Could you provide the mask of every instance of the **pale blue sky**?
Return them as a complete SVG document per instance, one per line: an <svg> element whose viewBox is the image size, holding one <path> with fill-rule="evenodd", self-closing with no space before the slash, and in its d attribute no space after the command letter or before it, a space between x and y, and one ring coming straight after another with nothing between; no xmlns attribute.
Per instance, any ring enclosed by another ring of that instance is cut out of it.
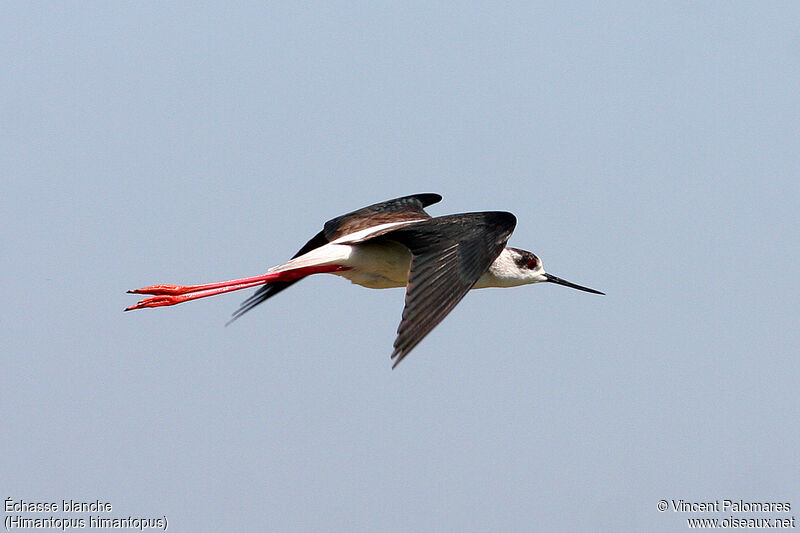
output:
<svg viewBox="0 0 800 533"><path fill-rule="evenodd" d="M800 8L796 2L544 3L316 3L262 4L4 3L0 9L0 171L6 178L0 206L4 238L0 397L4 412L0 456L4 499L110 501L117 516L167 516L172 531L673 531L686 529L685 518L715 516L657 511L658 499L782 501L800 511L800 433L797 428L800 337L798 274L800 175ZM515 212L519 223L509 245L535 251L554 275L607 292L604 298L552 285L475 291L392 372L389 357L404 298L401 290L369 291L328 275L305 280L227 328L222 326L249 291L170 308L122 313L136 299L123 291L156 282L203 282L257 274L290 256L331 217L377 201L421 191L444 195L431 214L500 209Z"/></svg>

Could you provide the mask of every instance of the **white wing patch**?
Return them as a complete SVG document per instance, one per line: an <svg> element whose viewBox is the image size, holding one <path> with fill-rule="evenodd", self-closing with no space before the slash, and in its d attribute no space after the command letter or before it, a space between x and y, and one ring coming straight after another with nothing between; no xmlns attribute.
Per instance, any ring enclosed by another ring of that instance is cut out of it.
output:
<svg viewBox="0 0 800 533"><path fill-rule="evenodd" d="M384 231L390 228L394 228L418 223L428 219L419 219L415 220L411 220L381 224L369 227L341 237L331 242L330 244L348 244L360 242L366 240L373 234Z"/></svg>

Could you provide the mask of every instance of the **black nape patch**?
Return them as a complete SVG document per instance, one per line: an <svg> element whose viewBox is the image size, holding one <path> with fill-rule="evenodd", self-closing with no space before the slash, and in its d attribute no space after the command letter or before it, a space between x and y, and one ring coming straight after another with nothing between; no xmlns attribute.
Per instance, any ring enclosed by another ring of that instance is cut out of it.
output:
<svg viewBox="0 0 800 533"><path fill-rule="evenodd" d="M515 262L518 267L533 270L537 269L540 265L540 261L536 255L528 251L514 248L508 248L515 252L514 258Z"/></svg>

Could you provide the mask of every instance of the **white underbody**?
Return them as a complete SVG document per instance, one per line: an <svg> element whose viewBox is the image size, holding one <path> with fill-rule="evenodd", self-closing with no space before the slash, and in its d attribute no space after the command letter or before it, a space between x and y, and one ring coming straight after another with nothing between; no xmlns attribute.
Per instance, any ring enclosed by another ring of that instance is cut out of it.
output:
<svg viewBox="0 0 800 533"><path fill-rule="evenodd" d="M349 269L333 273L348 279L353 283L369 288L378 289L407 286L411 256L411 252L403 245L389 240L377 240L351 244L333 242L311 251L284 264L271 268L269 272L278 272L307 267L330 265L340 265ZM519 271L509 250L505 248L494 262L475 284L472 288L499 287L511 287L532 282L519 277Z"/></svg>

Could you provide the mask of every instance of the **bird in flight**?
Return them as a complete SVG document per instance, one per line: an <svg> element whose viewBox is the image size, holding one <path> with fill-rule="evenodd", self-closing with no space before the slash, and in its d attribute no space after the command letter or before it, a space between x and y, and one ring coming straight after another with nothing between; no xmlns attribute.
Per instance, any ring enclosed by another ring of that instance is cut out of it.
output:
<svg viewBox="0 0 800 533"><path fill-rule="evenodd" d="M124 310L129 310L173 305L191 300L261 285L233 314L231 322L306 276L319 273L330 273L344 277L356 284L369 288L406 287L405 305L392 352L393 368L437 325L446 317L470 289L490 287L511 287L541 282L549 282L596 294L604 293L566 281L546 272L537 256L530 252L505 246L516 225L516 218L512 213L496 211L468 213L432 217L423 209L443 199L439 194L425 193L402 197L374 204L332 219L288 261L271 268L263 275L200 285L154 285L127 292L151 296Z"/></svg>

